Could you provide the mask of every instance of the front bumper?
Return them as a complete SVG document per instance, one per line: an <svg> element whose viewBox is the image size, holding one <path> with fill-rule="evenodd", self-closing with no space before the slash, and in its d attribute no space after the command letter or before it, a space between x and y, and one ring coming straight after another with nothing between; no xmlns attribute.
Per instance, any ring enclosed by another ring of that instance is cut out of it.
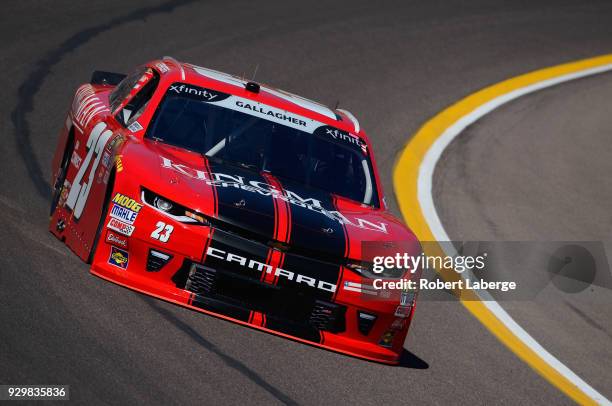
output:
<svg viewBox="0 0 612 406"><path fill-rule="evenodd" d="M220 252L235 251L246 257L270 248L236 235L209 227L177 226L175 233L182 231L190 234L190 254L174 251L168 247L135 233L129 240L129 246L122 249L130 255L125 267L118 266L110 259L116 249L102 235L91 269L94 275L123 286L182 306L260 330L319 347L357 357L388 364L398 364L414 309L407 318L399 319L394 315L398 302L397 298L372 298L344 287L347 282L359 283L363 280L352 271L339 266L335 292L314 289L307 284L297 284L285 278L270 278L256 269L241 268L206 255L212 245ZM312 270L330 266L314 259L287 255L286 262L292 264L291 270L310 275ZM152 249L170 256L167 263L154 271L146 265ZM368 329L364 329L359 316L364 313L376 319ZM147 229L147 225L139 224L138 229ZM200 241L200 248L192 241Z"/></svg>

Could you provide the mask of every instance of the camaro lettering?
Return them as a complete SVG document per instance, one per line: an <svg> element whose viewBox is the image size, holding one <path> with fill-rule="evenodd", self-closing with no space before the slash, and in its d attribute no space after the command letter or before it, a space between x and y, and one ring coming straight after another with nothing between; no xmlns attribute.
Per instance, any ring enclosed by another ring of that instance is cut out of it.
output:
<svg viewBox="0 0 612 406"><path fill-rule="evenodd" d="M265 270L268 274L272 273L276 276L282 277L300 284L304 284L314 288L334 293L336 290L336 285L332 283L320 280L296 273L266 264L235 254L212 247L207 248L207 255L230 262L237 263L244 267L261 271Z"/></svg>

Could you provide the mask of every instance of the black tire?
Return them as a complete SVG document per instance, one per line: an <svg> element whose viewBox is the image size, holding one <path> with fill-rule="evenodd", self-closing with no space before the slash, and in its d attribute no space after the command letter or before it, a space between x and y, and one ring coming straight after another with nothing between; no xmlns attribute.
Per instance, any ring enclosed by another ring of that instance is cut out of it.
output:
<svg viewBox="0 0 612 406"><path fill-rule="evenodd" d="M109 177L108 183L101 212L98 226L96 232L93 244L88 257L87 263L91 264L95 255L101 232L104 225L107 211L111 200L114 184L115 171L114 167Z"/></svg>
<svg viewBox="0 0 612 406"><path fill-rule="evenodd" d="M56 208L60 198L64 182L66 178L68 168L70 161L74 148L74 136L73 131L71 128L68 138L67 143L62 160L59 173L54 184L51 199L50 212L50 216L52 216Z"/></svg>

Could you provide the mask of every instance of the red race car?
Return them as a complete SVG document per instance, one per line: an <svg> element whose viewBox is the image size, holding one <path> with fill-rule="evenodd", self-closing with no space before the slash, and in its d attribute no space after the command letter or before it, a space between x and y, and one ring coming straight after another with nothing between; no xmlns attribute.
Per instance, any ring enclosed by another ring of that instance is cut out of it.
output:
<svg viewBox="0 0 612 406"><path fill-rule="evenodd" d="M334 110L298 96L237 77L164 57L139 67L129 75L95 71L90 82L78 88L59 138L52 166L52 195L50 231L85 261L91 263L91 272L99 277L155 297L248 326L354 356L391 364L398 362L414 310L414 294L373 290L369 259L362 254L365 242L407 242L416 250L421 250L413 233L387 212L369 141L353 115L343 110Z"/></svg>

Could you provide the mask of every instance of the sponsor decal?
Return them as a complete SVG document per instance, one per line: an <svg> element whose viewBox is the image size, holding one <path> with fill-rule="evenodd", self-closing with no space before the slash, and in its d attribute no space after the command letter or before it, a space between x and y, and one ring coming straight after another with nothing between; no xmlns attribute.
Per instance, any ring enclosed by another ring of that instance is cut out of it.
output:
<svg viewBox="0 0 612 406"><path fill-rule="evenodd" d="M395 331L388 330L382 335L379 341L379 345L386 348L391 348L392 346L392 342L395 335Z"/></svg>
<svg viewBox="0 0 612 406"><path fill-rule="evenodd" d="M129 261L129 256L128 252L113 246L111 248L111 252L108 261L109 264L116 266L122 269L126 269L128 265Z"/></svg>
<svg viewBox="0 0 612 406"><path fill-rule="evenodd" d="M349 291L366 294L370 295L377 296L379 291L372 286L371 285L363 284L355 282L345 281L344 286L344 290Z"/></svg>
<svg viewBox="0 0 612 406"><path fill-rule="evenodd" d="M63 207L67 199L71 187L71 183L67 180L65 180L61 190L60 193L60 197L58 203L58 207Z"/></svg>
<svg viewBox="0 0 612 406"><path fill-rule="evenodd" d="M396 317L407 318L409 317L412 309L412 306L405 306L399 305L399 307L398 305L394 314Z"/></svg>
<svg viewBox="0 0 612 406"><path fill-rule="evenodd" d="M106 237L105 241L110 244L122 248L127 249L128 247L128 239L122 235L119 234L115 232L109 230L108 229L106 233Z"/></svg>
<svg viewBox="0 0 612 406"><path fill-rule="evenodd" d="M111 171L107 169L104 174L103 179L103 183L106 184L107 184L110 176Z"/></svg>
<svg viewBox="0 0 612 406"><path fill-rule="evenodd" d="M415 298L415 292L405 290L401 292L400 299L400 305L405 306L411 306L414 304Z"/></svg>
<svg viewBox="0 0 612 406"><path fill-rule="evenodd" d="M78 169L81 165L82 161L82 157L78 154L76 150L75 150L72 155L71 160L71 164L77 168Z"/></svg>
<svg viewBox="0 0 612 406"><path fill-rule="evenodd" d="M113 218L111 218L106 226L110 229L119 232L119 233L127 236L131 236L135 228L134 226L123 222L123 221Z"/></svg>
<svg viewBox="0 0 612 406"><path fill-rule="evenodd" d="M122 160L120 155L118 156L117 156L115 160L117 171L117 172L121 172L123 169Z"/></svg>
<svg viewBox="0 0 612 406"><path fill-rule="evenodd" d="M293 124L302 126L306 127L307 125L306 121L300 119L294 116L292 116L281 110L270 107L265 106L259 103L248 103L241 100L236 100L235 103L236 106L242 109L246 109L260 114L261 115L274 117L280 120L286 121Z"/></svg>
<svg viewBox="0 0 612 406"><path fill-rule="evenodd" d="M407 322L405 318L395 318L393 322L390 327L390 329L394 331L398 331L402 330L405 326Z"/></svg>
<svg viewBox="0 0 612 406"><path fill-rule="evenodd" d="M163 62L158 62L154 65L157 67L161 74L164 74L168 72L169 70L168 66Z"/></svg>
<svg viewBox="0 0 612 406"><path fill-rule="evenodd" d="M111 217L121 220L129 224L133 224L138 214L138 213L132 210L125 208L118 204L113 204L113 206L110 213Z"/></svg>
<svg viewBox="0 0 612 406"><path fill-rule="evenodd" d="M336 290L336 285L331 283L297 273L277 267L229 252L209 246L207 250L207 255L216 258L224 260L231 263L235 263L245 268L254 269L260 272L264 272L276 276L274 277L284 278L295 283L305 285L328 292L334 293Z"/></svg>
<svg viewBox="0 0 612 406"><path fill-rule="evenodd" d="M110 166L111 162L111 156L110 152L106 151L103 153L102 160L102 164L104 168L108 168Z"/></svg>
<svg viewBox="0 0 612 406"><path fill-rule="evenodd" d="M170 86L169 91L173 92L177 94L188 95L200 99L200 100L209 102L215 100L220 96L218 93L211 90L199 87L182 84L180 85L174 84Z"/></svg>
<svg viewBox="0 0 612 406"><path fill-rule="evenodd" d="M120 193L116 193L112 200L112 202L120 206L135 212L137 213L142 209L142 205L132 198L129 197Z"/></svg>
<svg viewBox="0 0 612 406"><path fill-rule="evenodd" d="M117 149L124 143L125 139L122 135L117 135L110 141L106 147L106 150L110 152Z"/></svg>
<svg viewBox="0 0 612 406"><path fill-rule="evenodd" d="M137 121L135 121L129 125L128 128L131 132L136 132L142 130L143 130L143 128L141 124Z"/></svg>
<svg viewBox="0 0 612 406"><path fill-rule="evenodd" d="M242 176L238 176L219 173L210 173L195 169L182 164L175 164L169 159L162 156L162 167L173 170L187 176L204 182L209 185L226 188L238 188L245 191L273 197L318 213L338 222L342 224L377 232L387 233L387 224L382 222L374 222L356 217L352 221L338 211L331 211L324 208L319 200L308 197L305 198L290 190L285 189L284 193L280 190L264 182L246 179Z"/></svg>
<svg viewBox="0 0 612 406"><path fill-rule="evenodd" d="M367 153L367 144L361 139L355 135L349 133L330 126L323 126L318 128L314 131L314 135L330 137L334 140L344 143L347 143L354 146L359 147L364 154Z"/></svg>

